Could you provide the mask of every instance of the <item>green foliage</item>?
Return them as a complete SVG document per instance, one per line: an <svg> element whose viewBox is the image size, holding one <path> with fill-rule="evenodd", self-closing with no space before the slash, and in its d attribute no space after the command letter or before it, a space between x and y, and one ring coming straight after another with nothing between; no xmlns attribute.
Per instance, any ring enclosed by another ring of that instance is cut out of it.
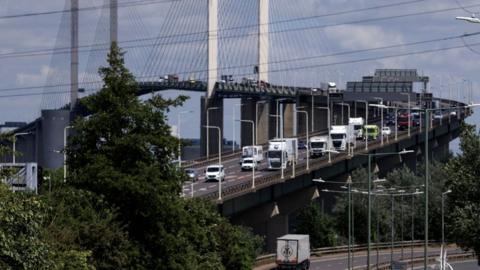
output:
<svg viewBox="0 0 480 270"><path fill-rule="evenodd" d="M44 206L38 198L27 194L17 193L13 193L4 185L0 183L0 263L1 269L49 269L53 262L51 258L48 245L42 241L41 237Z"/></svg>
<svg viewBox="0 0 480 270"><path fill-rule="evenodd" d="M447 195L447 199L448 211L446 211L446 231L447 235L451 235L456 242L463 247L473 249L476 253L480 262L480 195L480 182L478 181L480 178L480 136L475 132L475 127L466 125L462 128L460 148L461 153L450 160L446 166L447 187L451 189L452 193Z"/></svg>
<svg viewBox="0 0 480 270"><path fill-rule="evenodd" d="M321 213L321 210L318 204L312 203L311 205L301 211L298 217L298 222L299 222L295 231L300 234L310 234L310 243L313 248L332 246L336 244L336 236L335 223L333 219L326 215Z"/></svg>
<svg viewBox="0 0 480 270"><path fill-rule="evenodd" d="M91 114L89 118L77 119L74 124L75 133L67 146L69 173L67 184L88 193L67 190L52 201L62 203L54 209L60 213L65 213L65 217L53 226L51 238L64 237L64 241L60 241L60 246L76 250L81 247L90 252L95 267L107 269L129 268L138 269L251 269L259 241L246 230L231 225L219 215L211 203L198 200L187 200L179 197L185 177L170 162L177 149L178 140L170 135L170 129L167 123L166 113L171 106L181 105L185 96L168 101L157 95L143 102L136 97L138 87L132 75L124 66L123 52L113 43L108 59L109 66L99 70L104 81L104 86L100 92L85 99L82 103ZM109 210L107 206L113 206L116 210ZM131 245L125 242L127 237ZM85 209L80 208L85 203Z"/></svg>

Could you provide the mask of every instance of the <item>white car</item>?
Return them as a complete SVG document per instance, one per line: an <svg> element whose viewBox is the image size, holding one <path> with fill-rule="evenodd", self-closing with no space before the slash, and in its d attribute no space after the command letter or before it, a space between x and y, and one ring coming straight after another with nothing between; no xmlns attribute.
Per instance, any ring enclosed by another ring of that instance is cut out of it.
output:
<svg viewBox="0 0 480 270"><path fill-rule="evenodd" d="M435 119L442 119L443 117L443 113L439 112L436 112L433 117Z"/></svg>
<svg viewBox="0 0 480 270"><path fill-rule="evenodd" d="M253 168L257 169L257 162L255 162L253 158L244 158L242 162L241 167L242 171L245 170L252 170Z"/></svg>
<svg viewBox="0 0 480 270"><path fill-rule="evenodd" d="M391 131L390 127L386 126L382 128L381 132L382 136L389 136L391 135Z"/></svg>
<svg viewBox="0 0 480 270"><path fill-rule="evenodd" d="M207 181L207 182L211 180L218 181L224 181L225 177L225 173L223 165L211 165L207 167L205 171L205 181Z"/></svg>

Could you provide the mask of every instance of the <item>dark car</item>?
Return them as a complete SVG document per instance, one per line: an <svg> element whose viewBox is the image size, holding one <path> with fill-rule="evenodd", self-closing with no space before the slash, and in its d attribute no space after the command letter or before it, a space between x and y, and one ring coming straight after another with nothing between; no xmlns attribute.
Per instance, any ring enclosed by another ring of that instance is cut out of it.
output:
<svg viewBox="0 0 480 270"><path fill-rule="evenodd" d="M307 147L305 142L303 141L298 141L298 149L306 149Z"/></svg>
<svg viewBox="0 0 480 270"><path fill-rule="evenodd" d="M188 177L189 177L190 181L196 182L197 180L198 182L198 175L194 169L186 169L185 172Z"/></svg>

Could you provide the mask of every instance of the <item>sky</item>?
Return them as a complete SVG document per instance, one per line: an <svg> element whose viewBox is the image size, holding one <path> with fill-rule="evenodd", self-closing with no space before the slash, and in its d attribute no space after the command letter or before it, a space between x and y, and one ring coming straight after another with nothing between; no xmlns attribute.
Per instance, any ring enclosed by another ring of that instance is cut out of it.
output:
<svg viewBox="0 0 480 270"><path fill-rule="evenodd" d="M467 101L467 86L471 81L473 92L473 102L480 102L478 87L478 65L480 58L480 25L455 20L455 16L467 16L480 11L480 2L470 0L270 0L269 50L270 82L276 84L316 87L322 82L334 81L341 87L348 81L359 81L363 75L372 75L376 68L416 68L419 73L430 77L429 90L436 96ZM37 1L29 0L0 0L0 123L7 121L31 121L40 115L40 110L57 108L68 102L70 56L65 49L69 46L69 13L29 16L7 16L69 9L69 4L62 0ZM207 0L119 0L119 42L126 52L126 64L139 80L156 80L162 75L175 73L185 79L189 77L205 81L207 64L206 54ZM233 74L236 80L246 77L253 77L252 71L258 57L258 0L219 0L219 74ZM108 9L97 8L109 2L94 0L80 0L80 24L80 85L90 93L101 87L97 73L98 66L105 64L106 51L108 40ZM181 94L191 96L182 108L172 109L169 113L170 124L176 125L178 112L193 109L193 113L182 116L182 137L199 138L200 102L201 93L168 91L161 94L168 98ZM224 118L225 138L239 137L239 124L232 125L233 114L239 115L239 99L225 100ZM477 113L467 121L476 124L480 118ZM458 38L467 33L478 33L472 36Z"/></svg>

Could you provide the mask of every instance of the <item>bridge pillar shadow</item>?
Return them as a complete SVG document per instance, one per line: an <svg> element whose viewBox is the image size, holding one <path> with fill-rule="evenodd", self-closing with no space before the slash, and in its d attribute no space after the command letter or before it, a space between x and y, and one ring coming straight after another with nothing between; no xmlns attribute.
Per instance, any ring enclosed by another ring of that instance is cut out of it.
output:
<svg viewBox="0 0 480 270"><path fill-rule="evenodd" d="M209 145L209 155L216 155L219 153L218 140L218 131L215 129L209 129L208 133L205 127L207 124L211 126L220 127L221 133L220 139L223 140L223 131L224 133L223 124L223 103L224 103L222 98L211 98L201 97L201 107L200 136L200 152L202 157L207 155L207 132L209 135L208 137ZM207 122L207 108L219 107L216 109L209 109L208 116L209 118ZM223 143L220 144L223 145Z"/></svg>
<svg viewBox="0 0 480 270"><path fill-rule="evenodd" d="M269 115L270 113L270 103L266 100L262 102L259 98L242 98L241 103L245 105L241 107L241 119L254 121L255 125L255 132L254 136L257 144L258 145L266 144L270 138L269 130L271 120ZM252 128L250 123L241 123L241 146L247 146L253 144L252 139Z"/></svg>

